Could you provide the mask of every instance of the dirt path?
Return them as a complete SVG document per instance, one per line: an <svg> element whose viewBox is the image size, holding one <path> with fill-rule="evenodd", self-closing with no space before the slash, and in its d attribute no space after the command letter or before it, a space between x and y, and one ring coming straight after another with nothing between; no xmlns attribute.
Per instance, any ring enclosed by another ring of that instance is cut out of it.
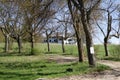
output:
<svg viewBox="0 0 120 80"><path fill-rule="evenodd" d="M99 61L99 63L109 66L114 70L119 71L120 71L120 62L110 61L106 60L103 60Z"/></svg>
<svg viewBox="0 0 120 80"><path fill-rule="evenodd" d="M98 61L98 63L106 65L111 67L113 69L111 70L107 70L99 73L95 73L83 75L68 76L65 77L52 79L53 80L120 80L120 62L110 61L104 60L100 60L102 61ZM50 59L51 60L57 61L59 63L68 63L72 61L72 62L77 61L78 61L78 58L74 57L69 57L61 56L55 55L57 56L51 56ZM48 78L47 80L49 80Z"/></svg>

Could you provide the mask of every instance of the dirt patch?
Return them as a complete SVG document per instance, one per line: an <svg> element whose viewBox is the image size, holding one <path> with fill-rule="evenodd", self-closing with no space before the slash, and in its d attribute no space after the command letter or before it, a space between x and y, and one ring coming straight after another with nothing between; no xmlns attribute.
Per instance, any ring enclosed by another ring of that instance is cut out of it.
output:
<svg viewBox="0 0 120 80"><path fill-rule="evenodd" d="M102 72L96 73L94 73L83 75L67 76L62 78L46 79L49 80L120 80L120 62L109 61L105 60L100 60L102 61L98 61L98 63L106 65L111 67L112 69L111 70L107 70ZM60 56L58 55L54 56L52 55L49 59L57 62L58 63L62 64L65 63L73 62L78 61L78 58L76 57L70 57Z"/></svg>
<svg viewBox="0 0 120 80"><path fill-rule="evenodd" d="M67 77L59 78L51 79L54 80L120 80L120 76L119 75L115 75L114 72L115 71L110 70L108 71L104 71L99 73L95 73L83 75L67 76Z"/></svg>
<svg viewBox="0 0 120 80"><path fill-rule="evenodd" d="M76 57L67 56L55 55L49 55L49 56L48 60L57 62L59 64L64 64L73 62L77 62L78 60L78 58Z"/></svg>

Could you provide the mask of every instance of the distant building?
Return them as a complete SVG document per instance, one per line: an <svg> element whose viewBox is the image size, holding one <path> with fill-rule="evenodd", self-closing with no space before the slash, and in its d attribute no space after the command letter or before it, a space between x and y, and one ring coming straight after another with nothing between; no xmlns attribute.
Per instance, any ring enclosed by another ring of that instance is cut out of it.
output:
<svg viewBox="0 0 120 80"><path fill-rule="evenodd" d="M53 36L48 39L49 43L62 43L62 36L59 36L55 37L57 36ZM47 42L46 38L44 41L45 42Z"/></svg>
<svg viewBox="0 0 120 80"><path fill-rule="evenodd" d="M77 44L77 40L75 36L75 34L67 33L67 38L64 34L63 36L63 33L58 32L55 34L53 34L49 37L48 42L51 43L62 43L62 38L64 42L64 44ZM47 42L47 40L48 39L44 38L44 42Z"/></svg>
<svg viewBox="0 0 120 80"><path fill-rule="evenodd" d="M77 41L75 37L70 37L72 38L66 38L68 39L64 40L64 44L77 44Z"/></svg>

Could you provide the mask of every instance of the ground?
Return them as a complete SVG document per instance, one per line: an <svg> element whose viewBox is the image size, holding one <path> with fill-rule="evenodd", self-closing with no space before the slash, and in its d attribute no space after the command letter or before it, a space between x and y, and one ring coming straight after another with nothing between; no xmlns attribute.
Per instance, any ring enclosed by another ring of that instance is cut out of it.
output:
<svg viewBox="0 0 120 80"><path fill-rule="evenodd" d="M111 67L111 70L107 70L102 72L96 73L98 72L84 75L77 75L73 76L75 75L71 76L68 76L60 78L48 79L36 79L39 80L120 80L120 62L111 61L103 60L99 60L101 61L97 61L97 62ZM75 57L70 57L60 56L56 55L56 56L51 55L50 60L52 60L56 61L61 64L68 63L72 61L76 61L79 59Z"/></svg>

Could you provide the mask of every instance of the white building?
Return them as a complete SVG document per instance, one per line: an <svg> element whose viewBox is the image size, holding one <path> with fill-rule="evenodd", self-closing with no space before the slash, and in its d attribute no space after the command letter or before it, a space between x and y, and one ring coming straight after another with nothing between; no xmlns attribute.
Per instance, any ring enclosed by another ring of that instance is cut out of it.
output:
<svg viewBox="0 0 120 80"><path fill-rule="evenodd" d="M70 37L72 38L66 38L68 39L64 40L64 44L76 44L77 42L76 38Z"/></svg>

